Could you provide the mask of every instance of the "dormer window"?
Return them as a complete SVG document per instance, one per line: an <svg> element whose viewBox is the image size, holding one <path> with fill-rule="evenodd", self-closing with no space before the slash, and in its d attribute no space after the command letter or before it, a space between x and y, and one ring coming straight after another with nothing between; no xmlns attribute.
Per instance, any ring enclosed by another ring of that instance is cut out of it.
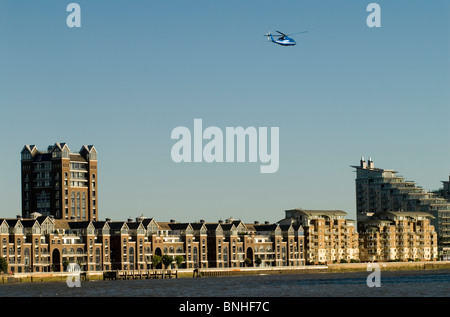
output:
<svg viewBox="0 0 450 317"><path fill-rule="evenodd" d="M31 160L32 158L31 153L27 151L25 152L23 152L21 156L22 160Z"/></svg>

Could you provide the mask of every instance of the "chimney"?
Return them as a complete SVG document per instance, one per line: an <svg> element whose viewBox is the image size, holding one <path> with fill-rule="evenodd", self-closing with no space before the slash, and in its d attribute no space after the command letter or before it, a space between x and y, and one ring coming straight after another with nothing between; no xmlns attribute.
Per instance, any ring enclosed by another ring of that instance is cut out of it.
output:
<svg viewBox="0 0 450 317"><path fill-rule="evenodd" d="M22 215L16 215L16 218L20 220L22 219Z"/></svg>
<svg viewBox="0 0 450 317"><path fill-rule="evenodd" d="M360 163L360 167L364 169L367 168L367 164L364 158L365 157L361 157Z"/></svg>
<svg viewBox="0 0 450 317"><path fill-rule="evenodd" d="M171 218L170 223L176 223L176 220L174 219L172 219Z"/></svg>
<svg viewBox="0 0 450 317"><path fill-rule="evenodd" d="M256 225L259 225L259 221L254 221L255 226Z"/></svg>
<svg viewBox="0 0 450 317"><path fill-rule="evenodd" d="M368 163L368 167L371 169L375 168L374 167L374 163L371 157L370 156Z"/></svg>
<svg viewBox="0 0 450 317"><path fill-rule="evenodd" d="M205 220L204 219L200 219L200 223L205 223Z"/></svg>
<svg viewBox="0 0 450 317"><path fill-rule="evenodd" d="M111 218L106 218L105 221L107 222L111 222Z"/></svg>
<svg viewBox="0 0 450 317"><path fill-rule="evenodd" d="M268 225L271 223L269 221L265 221L265 224Z"/></svg>
<svg viewBox="0 0 450 317"><path fill-rule="evenodd" d="M34 213L30 213L32 214L30 215L33 220L37 219L39 217L43 215L41 214L36 212L32 212Z"/></svg>
<svg viewBox="0 0 450 317"><path fill-rule="evenodd" d="M147 218L142 215L138 217L136 217L136 222L144 222L142 221L146 219Z"/></svg>

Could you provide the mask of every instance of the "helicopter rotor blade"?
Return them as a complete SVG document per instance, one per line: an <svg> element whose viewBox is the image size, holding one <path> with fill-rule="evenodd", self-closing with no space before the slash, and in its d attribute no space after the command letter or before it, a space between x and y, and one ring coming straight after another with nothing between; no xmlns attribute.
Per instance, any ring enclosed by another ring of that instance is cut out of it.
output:
<svg viewBox="0 0 450 317"><path fill-rule="evenodd" d="M291 33L287 35L291 35L304 33L308 33L308 31L303 31L301 32Z"/></svg>
<svg viewBox="0 0 450 317"><path fill-rule="evenodd" d="M281 34L283 36L287 36L287 35L279 31L275 31Z"/></svg>

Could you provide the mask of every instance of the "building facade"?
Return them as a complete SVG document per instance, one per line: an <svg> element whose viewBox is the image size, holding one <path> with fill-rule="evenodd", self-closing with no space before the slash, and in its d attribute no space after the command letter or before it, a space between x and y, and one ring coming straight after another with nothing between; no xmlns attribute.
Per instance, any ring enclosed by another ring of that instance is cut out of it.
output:
<svg viewBox="0 0 450 317"><path fill-rule="evenodd" d="M450 202L435 193L428 192L424 190L411 181L407 181L402 177L397 175L397 171L375 168L371 158L367 163L362 157L359 166L352 166L356 171L356 209L358 226L375 214L381 212L399 211L410 212L424 212L433 216L431 223L434 227L438 235L439 258L446 260L450 259ZM357 230L364 230L362 227Z"/></svg>
<svg viewBox="0 0 450 317"><path fill-rule="evenodd" d="M438 255L437 234L434 227L431 223L432 215L421 212L377 212L367 220L361 222L361 231L359 232L360 246L360 260L364 262L385 261L423 261L438 260Z"/></svg>
<svg viewBox="0 0 450 317"><path fill-rule="evenodd" d="M437 194L441 197L447 200L448 201L450 201L450 175L448 181L442 181L443 185L442 189L436 191L436 195Z"/></svg>
<svg viewBox="0 0 450 317"><path fill-rule="evenodd" d="M14 273L64 271L69 263L77 263L83 271L138 270L148 270L163 267L161 263L153 264L153 256L170 255L174 260L177 256L183 258L179 268L193 269L213 267L218 268L233 268L253 266L265 267L272 266L296 266L305 265L303 232L301 228L290 225L286 226L275 224L245 224L240 221L210 223L200 222L189 223L167 222L157 222L151 218L140 217L135 220L119 221L79 221L56 219L52 216L45 216L33 213L34 218L26 219L20 217L13 219L0 219L0 241L1 257L5 258L8 264L8 271ZM176 266L174 261L171 266Z"/></svg>
<svg viewBox="0 0 450 317"><path fill-rule="evenodd" d="M97 152L93 145L84 145L79 152L71 152L66 143L56 143L43 151L39 151L35 145L25 145L21 152L21 176L22 198L22 217L29 218L33 212L48 216L52 216L56 219L63 219L83 221L98 221L98 201Z"/></svg>
<svg viewBox="0 0 450 317"><path fill-rule="evenodd" d="M285 213L286 218L280 221L280 223L287 224L291 223L301 226L304 231L306 254L305 256L307 264L336 263L359 261L359 255L358 234L353 220L345 220L346 212L339 210L305 210L298 208L299 209L286 210Z"/></svg>

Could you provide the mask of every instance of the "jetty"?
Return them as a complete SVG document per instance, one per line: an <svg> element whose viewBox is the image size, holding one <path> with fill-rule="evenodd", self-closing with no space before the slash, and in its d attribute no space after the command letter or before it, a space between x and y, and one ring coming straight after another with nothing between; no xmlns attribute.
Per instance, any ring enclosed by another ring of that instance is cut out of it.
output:
<svg viewBox="0 0 450 317"><path fill-rule="evenodd" d="M105 271L103 274L103 280L120 280L141 279L155 279L178 278L178 271L168 270L116 270L112 271Z"/></svg>

